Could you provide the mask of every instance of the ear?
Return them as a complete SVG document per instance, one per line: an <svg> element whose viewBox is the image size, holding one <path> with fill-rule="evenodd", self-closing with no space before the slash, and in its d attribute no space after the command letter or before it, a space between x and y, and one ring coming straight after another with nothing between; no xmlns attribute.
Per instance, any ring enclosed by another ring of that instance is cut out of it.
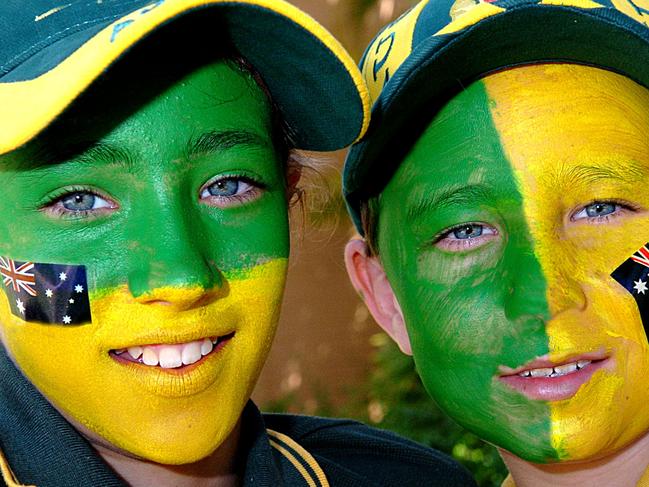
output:
<svg viewBox="0 0 649 487"><path fill-rule="evenodd" d="M383 268L378 258L370 255L365 241L358 239L352 239L345 247L345 262L348 274L354 287L361 295L368 309L381 328L396 342L403 353L412 355L411 346L401 309Z"/></svg>

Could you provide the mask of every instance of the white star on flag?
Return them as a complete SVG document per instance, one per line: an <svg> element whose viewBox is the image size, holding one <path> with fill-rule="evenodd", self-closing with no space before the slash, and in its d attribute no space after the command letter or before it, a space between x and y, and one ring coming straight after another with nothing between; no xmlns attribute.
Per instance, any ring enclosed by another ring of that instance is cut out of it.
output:
<svg viewBox="0 0 649 487"><path fill-rule="evenodd" d="M638 281L634 281L634 288L638 294L645 294L645 291L649 290L645 282L640 279Z"/></svg>
<svg viewBox="0 0 649 487"><path fill-rule="evenodd" d="M74 304L75 300L74 302L74 299L70 298L69 301L70 304Z"/></svg>
<svg viewBox="0 0 649 487"><path fill-rule="evenodd" d="M59 278L61 281L65 281L67 278L67 274L65 272L61 272L59 275Z"/></svg>
<svg viewBox="0 0 649 487"><path fill-rule="evenodd" d="M67 315L66 314L63 318L63 323L66 324L70 324L71 322L71 317Z"/></svg>
<svg viewBox="0 0 649 487"><path fill-rule="evenodd" d="M75 288L74 287L76 293L82 293L84 289L82 285L76 285Z"/></svg>
<svg viewBox="0 0 649 487"><path fill-rule="evenodd" d="M51 289L47 289L45 292L46 296L49 298L51 298L53 295L53 291Z"/></svg>
<svg viewBox="0 0 649 487"><path fill-rule="evenodd" d="M23 314L25 313L25 309L24 304L20 299L17 299L16 302L17 307L21 314Z"/></svg>

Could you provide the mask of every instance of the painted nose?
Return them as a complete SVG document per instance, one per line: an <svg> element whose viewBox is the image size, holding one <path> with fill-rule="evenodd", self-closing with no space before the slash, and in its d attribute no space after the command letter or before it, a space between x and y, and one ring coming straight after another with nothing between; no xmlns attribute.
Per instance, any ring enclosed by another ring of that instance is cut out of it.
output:
<svg viewBox="0 0 649 487"><path fill-rule="evenodd" d="M223 290L220 286L208 288L204 288L200 286L170 286L166 287L157 287L147 292L135 297L137 303L149 305L168 306L177 310L182 311L201 307L209 304L215 301L221 295Z"/></svg>
<svg viewBox="0 0 649 487"><path fill-rule="evenodd" d="M143 304L172 306L182 310L205 305L217 299L223 291L223 277L219 270L209 259L208 248L211 242L199 219L191 221L191 216L182 212L166 211L154 222L149 222L146 228L133 229L139 237L133 246L137 249L137 256L128 277L129 290L136 300Z"/></svg>
<svg viewBox="0 0 649 487"><path fill-rule="evenodd" d="M540 245L535 241L536 245L531 244L522 250L512 251L510 256L512 273L508 281L509 287L509 294L506 298L506 310L508 317L519 318L524 315L533 316L546 320L568 310L582 310L586 305L586 298L582 284L574 278L574 263L570 262L556 252L552 253L543 250L546 246Z"/></svg>
<svg viewBox="0 0 649 487"><path fill-rule="evenodd" d="M508 248L506 258L509 262L507 275L504 280L505 288L504 300L506 317L510 320L535 319L531 321L546 321L550 316L547 298L547 282L539 260L531 248L515 249Z"/></svg>

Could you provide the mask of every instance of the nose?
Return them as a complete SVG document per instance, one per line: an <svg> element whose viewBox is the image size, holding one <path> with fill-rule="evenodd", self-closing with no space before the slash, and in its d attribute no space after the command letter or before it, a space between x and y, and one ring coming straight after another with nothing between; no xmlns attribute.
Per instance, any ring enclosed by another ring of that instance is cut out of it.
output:
<svg viewBox="0 0 649 487"><path fill-rule="evenodd" d="M218 298L224 291L222 274L210 259L211 240L200 217L190 214L186 207L173 207L168 204L160 204L157 212L150 212L131 224L129 230L131 246L134 250L128 277L128 287L136 301L143 304L172 306L178 309L183 310L206 305Z"/></svg>
<svg viewBox="0 0 649 487"><path fill-rule="evenodd" d="M541 264L530 245L518 245L514 243L509 243L504 260L508 263L504 282L506 286L506 293L504 297L506 317L511 321L515 321L525 318L533 318L543 321L549 319L550 315L547 297L547 282Z"/></svg>
<svg viewBox="0 0 649 487"><path fill-rule="evenodd" d="M525 242L512 243L508 246L516 247L508 250L510 255L506 257L511 263L508 267L512 270L508 280L509 292L506 301L506 312L509 317L515 319L525 315L534 316L547 320L567 310L583 310L586 305L586 298L582 285L575 277L574 266L570 256L561 251L560 247L554 239L550 244L528 236Z"/></svg>
<svg viewBox="0 0 649 487"><path fill-rule="evenodd" d="M223 287L213 287L208 289L201 287L176 286L174 287L156 287L149 291L134 297L137 303L151 305L169 306L178 310L182 311L200 307L209 304L217 299L222 293Z"/></svg>

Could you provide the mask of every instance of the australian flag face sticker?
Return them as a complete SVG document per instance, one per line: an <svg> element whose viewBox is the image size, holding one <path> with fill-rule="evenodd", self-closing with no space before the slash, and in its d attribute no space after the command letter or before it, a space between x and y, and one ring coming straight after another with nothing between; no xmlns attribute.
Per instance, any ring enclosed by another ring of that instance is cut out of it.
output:
<svg viewBox="0 0 649 487"><path fill-rule="evenodd" d="M86 271L85 266L40 263L17 261L0 256L0 274L3 284L3 288L6 294L13 314L24 321L67 326L87 324L91 322L90 307Z"/></svg>
<svg viewBox="0 0 649 487"><path fill-rule="evenodd" d="M637 251L617 268L611 275L620 284L633 296L637 304L645 330L649 337L649 242Z"/></svg>

